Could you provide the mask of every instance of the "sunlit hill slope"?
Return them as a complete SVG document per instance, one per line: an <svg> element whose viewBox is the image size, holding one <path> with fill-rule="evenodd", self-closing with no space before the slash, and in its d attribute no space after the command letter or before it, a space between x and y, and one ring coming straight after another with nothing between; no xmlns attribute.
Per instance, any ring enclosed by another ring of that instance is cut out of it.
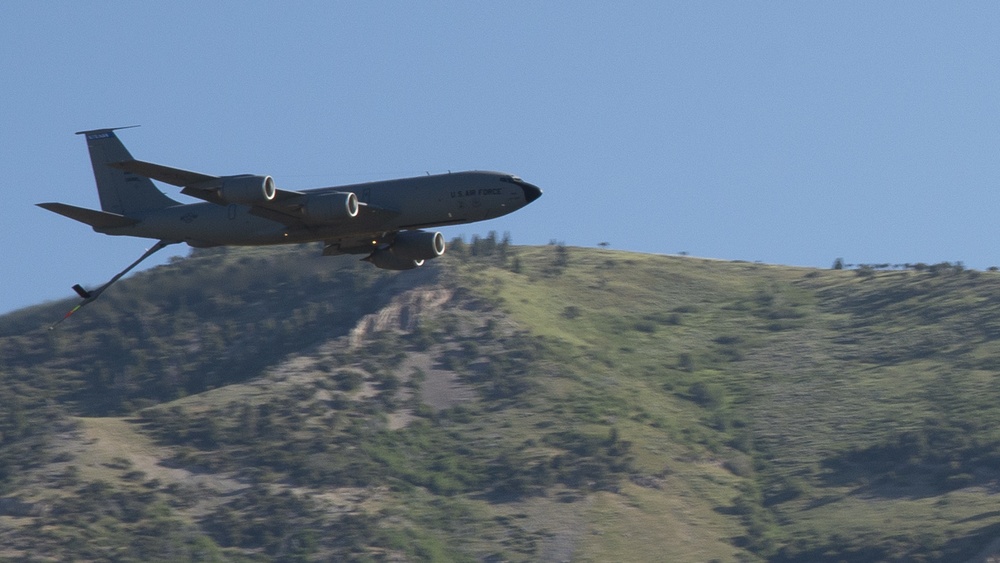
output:
<svg viewBox="0 0 1000 563"><path fill-rule="evenodd" d="M817 270L563 247L515 247L492 237L452 243L446 256L419 270L389 274L348 258L322 258L314 247L204 251L129 278L53 332L44 328L72 306L70 301L41 305L0 317L0 560L241 561L285 560L458 561L981 561L1000 549L1000 407L1000 275L946 264L897 270Z"/></svg>

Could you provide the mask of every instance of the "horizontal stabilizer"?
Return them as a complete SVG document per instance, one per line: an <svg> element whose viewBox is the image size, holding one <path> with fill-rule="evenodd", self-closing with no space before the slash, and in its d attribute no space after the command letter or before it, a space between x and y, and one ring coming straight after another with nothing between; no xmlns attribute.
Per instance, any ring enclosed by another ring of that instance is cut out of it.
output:
<svg viewBox="0 0 1000 563"><path fill-rule="evenodd" d="M89 225L95 228L100 228L104 229L109 228L126 227L138 224L137 220L117 214L113 213L83 208L61 203L40 203L36 205L42 208L59 214Z"/></svg>

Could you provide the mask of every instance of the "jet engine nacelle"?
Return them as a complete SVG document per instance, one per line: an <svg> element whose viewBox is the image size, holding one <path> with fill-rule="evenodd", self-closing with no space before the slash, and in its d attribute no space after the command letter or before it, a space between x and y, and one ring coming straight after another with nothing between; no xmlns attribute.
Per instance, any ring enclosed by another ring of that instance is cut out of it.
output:
<svg viewBox="0 0 1000 563"><path fill-rule="evenodd" d="M423 265L424 260L403 259L392 253L390 248L377 250L364 259L380 269L395 270L409 270Z"/></svg>
<svg viewBox="0 0 1000 563"><path fill-rule="evenodd" d="M356 217L359 211L359 204L356 194L349 192L335 192L331 193L313 195L308 198L303 209L304 213L309 219L321 222L326 222Z"/></svg>
<svg viewBox="0 0 1000 563"><path fill-rule="evenodd" d="M417 260L433 259L443 255L445 251L445 242L443 236L440 232L412 231L405 231L397 234L390 248L393 254L402 259Z"/></svg>
<svg viewBox="0 0 1000 563"><path fill-rule="evenodd" d="M365 259L380 268L394 270L407 270L422 266L425 260L435 258L445 254L445 242L443 236L440 232L406 231L397 234L392 244L387 248L377 250Z"/></svg>
<svg viewBox="0 0 1000 563"><path fill-rule="evenodd" d="M234 204L250 204L261 203L273 200L276 192L274 182L270 176L240 175L220 178L221 182L218 188L219 197L227 203Z"/></svg>

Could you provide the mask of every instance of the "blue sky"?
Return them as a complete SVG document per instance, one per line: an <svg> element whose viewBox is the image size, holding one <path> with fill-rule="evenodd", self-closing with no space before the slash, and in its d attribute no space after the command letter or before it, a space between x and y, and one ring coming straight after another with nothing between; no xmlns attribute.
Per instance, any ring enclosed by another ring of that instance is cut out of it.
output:
<svg viewBox="0 0 1000 563"><path fill-rule="evenodd" d="M98 235L85 226L33 206L36 202L59 201L86 207L99 206L84 141L75 130L142 124L119 135L137 158L211 174L272 174L280 188L301 189L453 170L486 169L514 172L545 190L544 197L513 215L483 223L443 229L447 237L508 230L516 243L592 246L605 240L618 249L828 268L838 256L853 264L958 261L977 269L1000 264L997 244L1000 173L1000 4L993 2L425 2L175 2L16 2L5 5L0 18L0 142L5 202L0 208L4 289L0 296L0 312L71 295L71 284L99 285L142 253L151 241ZM171 185L163 191L187 202ZM168 250L146 268L169 259Z"/></svg>

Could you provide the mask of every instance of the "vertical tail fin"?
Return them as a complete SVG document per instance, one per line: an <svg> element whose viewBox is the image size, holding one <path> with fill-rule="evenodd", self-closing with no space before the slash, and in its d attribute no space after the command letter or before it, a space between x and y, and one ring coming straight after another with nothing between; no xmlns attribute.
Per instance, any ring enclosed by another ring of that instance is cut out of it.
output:
<svg viewBox="0 0 1000 563"><path fill-rule="evenodd" d="M108 212L128 216L134 213L170 207L180 203L163 194L150 179L107 166L106 164L134 160L131 155L115 134L115 130L124 128L109 128L77 132L86 136L87 143L97 186L102 210Z"/></svg>

